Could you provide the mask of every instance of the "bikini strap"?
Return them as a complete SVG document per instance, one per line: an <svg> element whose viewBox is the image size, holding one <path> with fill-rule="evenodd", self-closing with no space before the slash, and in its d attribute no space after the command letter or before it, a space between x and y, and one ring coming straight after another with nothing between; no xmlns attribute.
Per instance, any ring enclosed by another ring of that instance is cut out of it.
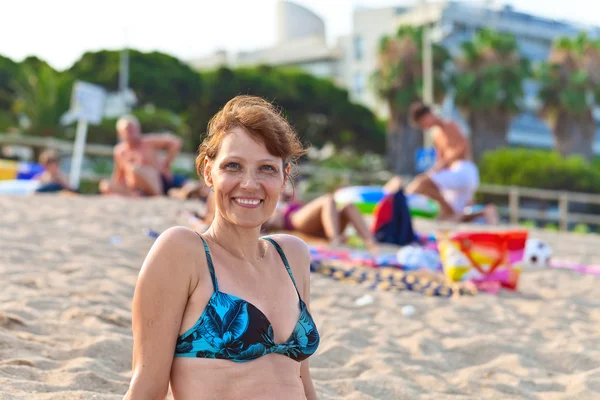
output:
<svg viewBox="0 0 600 400"><path fill-rule="evenodd" d="M206 240L197 232L196 232L201 239L203 243L205 251L208 267L213 285L214 291L218 293L218 285L211 255Z"/></svg>
<svg viewBox="0 0 600 400"><path fill-rule="evenodd" d="M290 267L286 256L283 250L277 242L271 238L267 237L263 237L262 239L269 241L275 248L279 254L283 262L292 281L297 293L299 298L301 299L295 280Z"/></svg>

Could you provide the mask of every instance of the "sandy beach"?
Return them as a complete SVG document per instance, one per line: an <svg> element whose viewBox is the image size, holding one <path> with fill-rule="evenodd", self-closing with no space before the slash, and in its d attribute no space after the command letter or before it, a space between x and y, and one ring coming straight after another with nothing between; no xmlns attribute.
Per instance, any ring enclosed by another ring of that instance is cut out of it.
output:
<svg viewBox="0 0 600 400"><path fill-rule="evenodd" d="M312 275L312 310L321 334L321 346L311 362L311 370L320 399L600 399L600 278L571 271L551 269L525 269L518 292L503 292L497 296L484 294L451 299L429 297L409 292L396 293L372 291L363 286L341 283L319 275ZM121 399L129 384L131 356L131 301L138 271L154 240L143 232L145 228L160 231L180 223L176 211L195 204L162 199L144 200L90 197L41 196L37 197L0 197L0 356L0 399ZM533 236L549 241L559 257L590 263L600 263L600 236L533 232ZM355 300L368 293L373 296L373 303L359 307ZM399 310L405 305L415 306L415 314L406 318ZM416 225L420 232L434 230L434 224L421 222Z"/></svg>

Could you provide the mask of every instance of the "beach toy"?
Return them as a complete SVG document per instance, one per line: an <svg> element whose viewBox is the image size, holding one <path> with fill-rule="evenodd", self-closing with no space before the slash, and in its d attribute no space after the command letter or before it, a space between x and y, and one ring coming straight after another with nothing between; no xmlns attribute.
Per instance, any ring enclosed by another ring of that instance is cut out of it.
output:
<svg viewBox="0 0 600 400"><path fill-rule="evenodd" d="M0 181L7 180L29 180L40 173L44 171L44 167L39 164L30 162L22 162L10 160L0 160Z"/></svg>
<svg viewBox="0 0 600 400"><path fill-rule="evenodd" d="M538 239L531 238L527 240L525 248L525 254L523 259L523 263L528 266L535 267L545 267L549 266L552 254L552 250L548 244Z"/></svg>
<svg viewBox="0 0 600 400"><path fill-rule="evenodd" d="M352 204L357 207L360 212L368 215L372 214L378 202L382 200L386 194L381 187L369 186L351 186L339 189L334 194L334 199L337 204L340 205Z"/></svg>
<svg viewBox="0 0 600 400"><path fill-rule="evenodd" d="M439 214L439 207L438 203L431 199L425 196L418 194L410 194L406 196L407 198L408 206L412 215L416 217L429 218L436 218Z"/></svg>
<svg viewBox="0 0 600 400"><path fill-rule="evenodd" d="M438 236L438 247L445 276L452 281L462 281L469 280L478 285L487 286L496 283L505 288L512 290L517 288L521 270L519 265L524 255L528 232L524 230L515 230L513 231L485 232L465 232L443 233Z"/></svg>
<svg viewBox="0 0 600 400"><path fill-rule="evenodd" d="M359 211L363 214L368 215L372 214L377 204L388 194L381 187L375 186L349 186L337 190L334 194L335 203L341 206L348 204L352 204L356 206ZM439 205L433 200L425 196L417 194L410 194L405 196L412 216L427 218L436 218L439 213Z"/></svg>

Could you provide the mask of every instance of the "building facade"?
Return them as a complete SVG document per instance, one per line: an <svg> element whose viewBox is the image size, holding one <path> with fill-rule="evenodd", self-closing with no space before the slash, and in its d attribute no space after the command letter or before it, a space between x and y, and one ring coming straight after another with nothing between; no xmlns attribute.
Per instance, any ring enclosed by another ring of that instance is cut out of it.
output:
<svg viewBox="0 0 600 400"><path fill-rule="evenodd" d="M326 39L326 27L323 19L308 9L289 1L279 1L277 5L277 41L272 47L234 54L221 51L207 57L189 61L193 67L201 70L215 68L222 65L233 67L264 64L276 66L291 66L300 68L316 76L330 79L337 84L347 88L351 99L366 106L382 117L387 117L388 113L386 106L377 96L370 84L370 78L376 70L379 44L384 35L393 35L401 25L421 26L426 25L431 28L433 40L444 46L453 54L459 53L461 43L472 39L476 32L483 28L490 28L514 35L522 54L534 63L546 60L554 40L561 36L574 36L585 30L593 37L600 37L600 29L585 27L519 12L508 6L479 5L450 1L440 1L411 6L355 9L352 16L352 30L348 36L338 38L335 44L329 45ZM538 87L534 80L525 82L525 112L514 120L509 133L509 143L521 145L550 148L554 145L548 126L536 117ZM453 106L451 98L446 100L442 113L461 120L459 113ZM600 140L596 149L600 152ZM462 126L468 131L465 122Z"/></svg>
<svg viewBox="0 0 600 400"><path fill-rule="evenodd" d="M238 67L259 65L286 66L299 68L316 76L330 79L340 85L345 86L345 77L343 67L344 41L341 37L336 46L328 46L326 39L326 28L323 19L308 9L290 1L278 1L277 6L277 42L271 47L232 54L222 51L209 56L188 61L192 67L200 70L213 69L221 66Z"/></svg>
<svg viewBox="0 0 600 400"><path fill-rule="evenodd" d="M598 29L548 19L516 11L511 7L476 6L472 4L446 1L409 7L392 7L373 9L358 9L354 11L352 32L353 54L348 67L352 79L346 82L352 100L365 104L382 116L387 116L388 112L385 105L366 84L377 67L377 54L380 38L384 35L394 34L401 25L421 26L426 25L431 29L433 40L447 48L453 56L460 51L461 43L472 39L476 32L483 28L490 28L514 35L516 39L521 53L531 60L533 64L546 60L550 52L553 41L560 36L574 36L585 30L593 37L598 36ZM538 84L534 81L530 80L525 83L525 112L514 119L509 132L509 140L510 144L547 148L553 147L553 140L548 126L536 117ZM453 105L451 99L447 99L442 112L461 121L464 128L468 133L468 128ZM600 137L595 150L600 151Z"/></svg>

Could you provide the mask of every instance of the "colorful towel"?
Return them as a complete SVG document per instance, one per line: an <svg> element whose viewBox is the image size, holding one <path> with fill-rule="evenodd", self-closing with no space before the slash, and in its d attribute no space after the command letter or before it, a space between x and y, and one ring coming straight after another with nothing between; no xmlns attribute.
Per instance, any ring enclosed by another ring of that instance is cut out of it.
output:
<svg viewBox="0 0 600 400"><path fill-rule="evenodd" d="M341 261L353 263L355 265L359 265L371 267L391 267L403 269L404 268L397 260L396 253L383 253L373 256L369 253L365 251L359 250L333 249L320 245L322 246L310 246L311 258L314 261Z"/></svg>
<svg viewBox="0 0 600 400"><path fill-rule="evenodd" d="M460 283L448 284L439 282L407 273L396 268L382 267L377 269L363 266L357 266L351 262L335 260L313 260L311 263L311 272L318 273L339 281L347 283L359 283L368 284L371 289L375 289L387 291L399 291L406 290L421 293L428 296L451 297L465 295L473 295L477 293L477 289L472 285Z"/></svg>
<svg viewBox="0 0 600 400"><path fill-rule="evenodd" d="M600 265L584 265L564 260L552 260L549 266L552 268L573 270L583 274L588 274L593 275L600 276Z"/></svg>

